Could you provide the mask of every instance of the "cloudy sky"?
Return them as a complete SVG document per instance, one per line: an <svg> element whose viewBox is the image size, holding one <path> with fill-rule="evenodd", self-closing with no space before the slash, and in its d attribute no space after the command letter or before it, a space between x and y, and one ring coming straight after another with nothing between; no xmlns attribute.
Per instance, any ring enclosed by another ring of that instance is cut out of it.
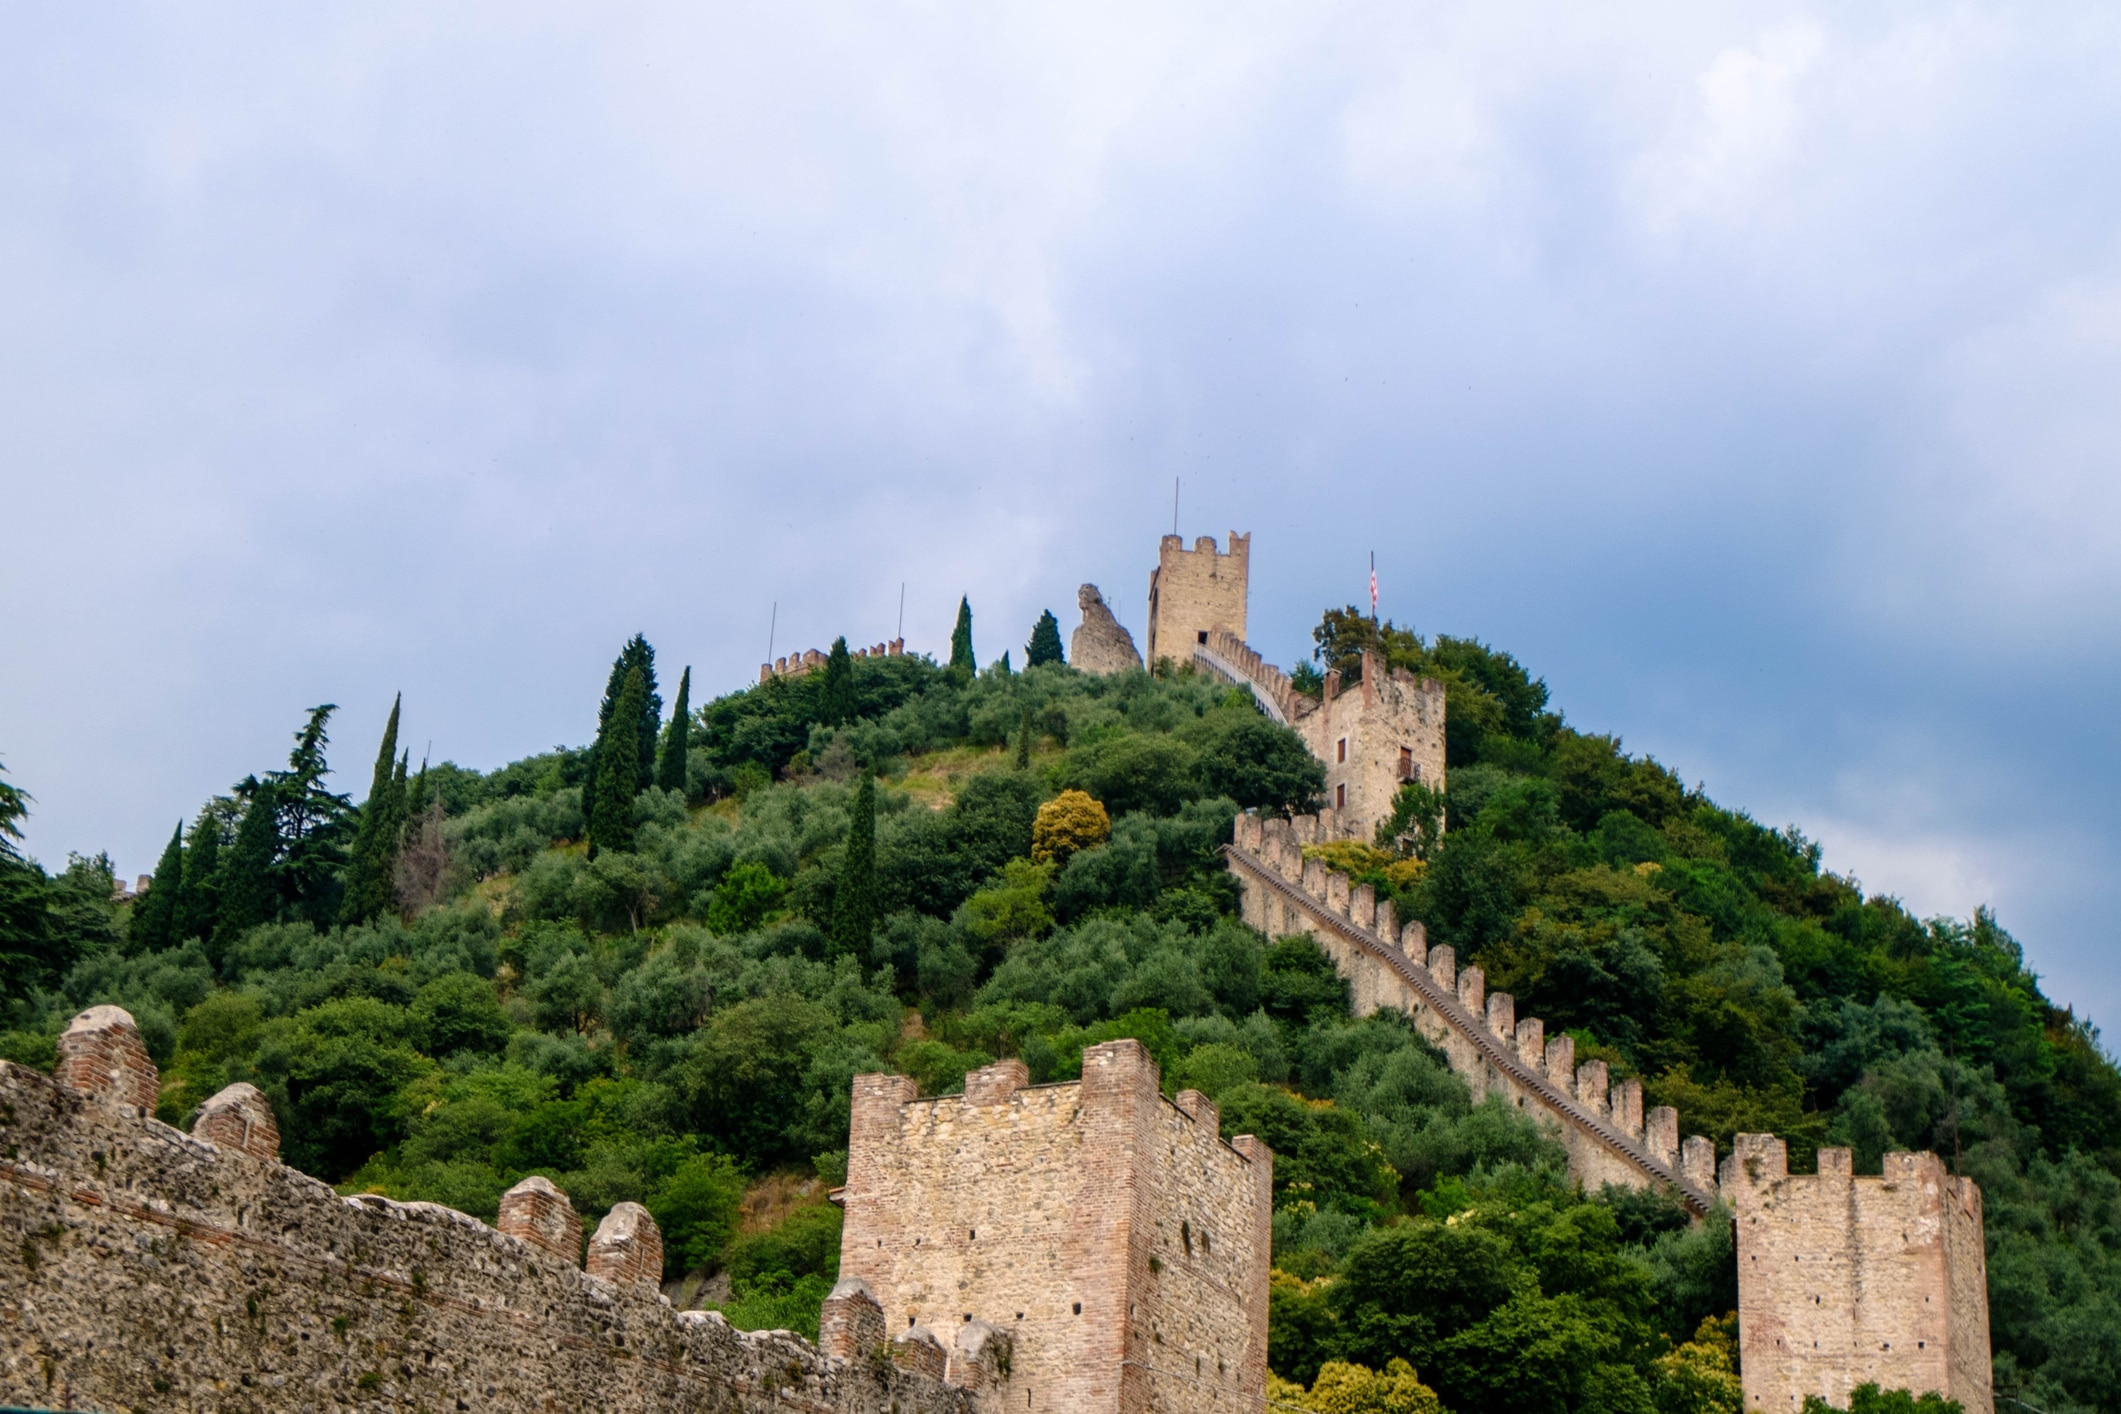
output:
<svg viewBox="0 0 2121 1414"><path fill-rule="evenodd" d="M1293 663L1323 605L1359 599L1374 550L1387 614L1517 652L1579 727L1615 731L1731 804L1824 841L1829 865L1930 915L1994 904L2058 997L2110 1023L2121 1003L2116 945L2121 382L2121 14L2109 5L800 5L364 4L0 7L0 759L37 800L28 842L47 863L103 848L135 874L207 793L281 760L307 706L336 701L340 785L359 793L391 693L403 689L412 748L484 767L589 735L607 663L636 628L713 691L743 684L767 651L887 638L903 592L911 645L943 650L959 594L970 594L985 661L1094 579L1136 631L1177 477L1184 533L1254 532L1253 641Z"/></svg>

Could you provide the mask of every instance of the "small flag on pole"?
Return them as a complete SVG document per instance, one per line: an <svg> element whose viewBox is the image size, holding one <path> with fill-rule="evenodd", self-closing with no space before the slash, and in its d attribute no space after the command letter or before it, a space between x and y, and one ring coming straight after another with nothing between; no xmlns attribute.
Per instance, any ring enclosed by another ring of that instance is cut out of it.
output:
<svg viewBox="0 0 2121 1414"><path fill-rule="evenodd" d="M1374 550L1370 555L1370 576L1369 585L1372 610L1373 624L1378 620L1378 584L1375 566Z"/></svg>

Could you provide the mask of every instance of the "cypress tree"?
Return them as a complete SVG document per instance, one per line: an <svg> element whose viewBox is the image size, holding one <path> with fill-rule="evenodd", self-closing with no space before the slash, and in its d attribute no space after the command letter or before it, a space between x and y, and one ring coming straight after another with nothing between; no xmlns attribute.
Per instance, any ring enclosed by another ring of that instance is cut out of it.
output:
<svg viewBox="0 0 2121 1414"><path fill-rule="evenodd" d="M854 719L857 707L851 656L843 635L835 639L824 666L820 696L820 720L827 725L842 725Z"/></svg>
<svg viewBox="0 0 2121 1414"><path fill-rule="evenodd" d="M210 804L202 810L192 828L184 855L183 888L178 915L177 935L181 940L212 937L218 914L220 850L222 822Z"/></svg>
<svg viewBox="0 0 2121 1414"><path fill-rule="evenodd" d="M967 676L977 673L972 638L972 615L969 605L969 596L961 597L961 603L952 637L952 647L949 667Z"/></svg>
<svg viewBox="0 0 2121 1414"><path fill-rule="evenodd" d="M183 916L183 823L180 818L154 872L152 884L145 897L135 904L131 926L131 939L136 952L158 952L176 945L181 939L178 932Z"/></svg>
<svg viewBox="0 0 2121 1414"><path fill-rule="evenodd" d="M1026 646L1026 670L1046 663L1059 664L1065 662L1058 622L1050 610L1045 610L1036 622L1030 639Z"/></svg>
<svg viewBox="0 0 2121 1414"><path fill-rule="evenodd" d="M398 756L397 743L402 695L393 702L373 769L371 789L359 813L358 827L349 859L338 921L348 926L371 920L390 905L398 839L398 800L394 785Z"/></svg>
<svg viewBox="0 0 2121 1414"><path fill-rule="evenodd" d="M852 803L844 859L835 897L830 938L830 952L833 957L845 956L866 959L876 923L875 860L875 788L873 778L864 773Z"/></svg>
<svg viewBox="0 0 2121 1414"><path fill-rule="evenodd" d="M590 856L603 851L629 851L633 843L633 809L640 777L637 736L623 728L637 719L639 706L646 696L646 685L640 668L629 669L614 710L612 730L606 733L596 763L595 794L590 800Z"/></svg>
<svg viewBox="0 0 2121 1414"><path fill-rule="evenodd" d="M671 720L665 732L655 783L664 789L687 795L687 764L689 749L689 665L682 672Z"/></svg>
<svg viewBox="0 0 2121 1414"><path fill-rule="evenodd" d="M656 779L656 750L661 724L661 700L657 690L653 649L638 632L624 647L614 663L599 710L598 727L583 785L585 807L596 798L596 782L606 738L611 735L627 673L638 669L643 677L644 693L638 714L618 720L632 720L638 737L638 753L632 787L634 791Z"/></svg>
<svg viewBox="0 0 2121 1414"><path fill-rule="evenodd" d="M1022 709L1016 759L1016 767L1020 770L1029 769L1033 728L1033 713L1028 705Z"/></svg>
<svg viewBox="0 0 2121 1414"><path fill-rule="evenodd" d="M219 869L219 905L210 948L217 963L232 942L250 928L270 921L277 915L280 899L273 867L280 843L278 820L278 792L270 779L258 784Z"/></svg>

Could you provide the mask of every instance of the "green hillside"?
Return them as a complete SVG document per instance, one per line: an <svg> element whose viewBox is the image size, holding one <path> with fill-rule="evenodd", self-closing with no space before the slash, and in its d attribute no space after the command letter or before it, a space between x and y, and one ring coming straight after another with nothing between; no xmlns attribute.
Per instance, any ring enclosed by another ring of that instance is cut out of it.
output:
<svg viewBox="0 0 2121 1414"><path fill-rule="evenodd" d="M143 901L113 906L108 861L76 859L58 876L0 848L0 1055L45 1066L67 1017L98 1001L133 1011L166 1078L161 1114L174 1123L225 1083L250 1079L273 1098L289 1162L343 1187L442 1202L491 1220L501 1191L530 1172L550 1175L592 1223L619 1200L646 1202L666 1232L670 1277L744 1325L810 1328L837 1264L838 1214L823 1195L845 1172L850 1077L891 1068L942 1094L997 1056L1020 1056L1039 1082L1077 1074L1084 1045L1132 1035L1157 1057L1167 1085L1214 1096L1229 1134L1256 1132L1277 1151L1272 1351L1279 1400L1323 1410L1736 1412L1730 1231L1654 1195L1573 1190L1557 1143L1500 1101L1476 1103L1440 1056L1395 1016L1351 1019L1345 986L1313 943L1252 933L1218 855L1238 809L1304 809L1323 777L1297 741L1236 691L1188 672L1095 679L1058 663L974 673L963 660L848 659L666 715L652 649L636 638L613 665L592 746L532 756L490 773L408 762L391 719L361 808L326 787L327 708L303 726L288 766L247 776L180 832ZM1535 1014L1727 1150L1736 1131L1782 1133L1800 1171L1820 1144L1851 1145L1863 1173L1889 1148L1932 1148L1985 1189L1998 1392L2009 1408L2121 1411L2121 1078L2086 1024L2044 999L2019 947L1993 918L1922 920L1824 870L1818 846L1692 793L1664 767L1568 725L1514 658L1467 639L1427 639L1335 610L1297 684L1360 672L1363 647L1447 683L1449 796L1405 795L1392 846L1331 846L1333 862L1370 881ZM0 785L1 847L26 803Z"/></svg>

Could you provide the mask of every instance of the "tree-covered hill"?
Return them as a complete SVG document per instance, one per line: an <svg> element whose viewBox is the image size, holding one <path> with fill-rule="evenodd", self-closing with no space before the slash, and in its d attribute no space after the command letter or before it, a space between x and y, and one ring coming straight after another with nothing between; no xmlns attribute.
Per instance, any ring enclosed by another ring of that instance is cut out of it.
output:
<svg viewBox="0 0 2121 1414"><path fill-rule="evenodd" d="M410 765L389 719L359 808L325 787L330 707L310 714L285 768L252 772L177 832L144 899L114 905L108 861L78 859L52 877L13 846L26 799L0 789L0 1055L45 1066L67 1017L98 1001L130 1008L164 1072L163 1117L177 1123L222 1084L251 1079L274 1100L289 1161L334 1183L493 1215L500 1191L530 1172L553 1177L591 1223L619 1200L647 1202L666 1232L669 1278L744 1324L813 1326L837 1261L838 1215L823 1193L844 1174L850 1077L895 1068L939 1094L994 1057L1020 1055L1039 1081L1075 1075L1085 1044L1137 1036L1177 1087L1216 1097L1228 1133L1256 1132L1277 1151L1272 1351L1278 1398L1316 1409L1735 1411L1730 1232L1654 1195L1574 1190L1554 1140L1509 1106L1480 1101L1400 1018L1350 1016L1346 989L1315 945L1246 929L1218 853L1238 809L1303 810L1323 778L1300 744L1238 692L1186 672L1084 677L1036 635L1025 672L972 670L969 608L955 662L848 656L690 708L688 676L665 719L652 648L629 641L598 698L596 740L489 771ZM1817 846L1690 792L1665 768L1567 724L1516 660L1468 639L1430 639L1335 610L1297 684L1359 673L1365 646L1448 687L1449 794L1409 790L1380 842L1326 847L1509 992L1727 1148L1741 1129L1783 1133L1800 1169L1818 1144L1850 1144L1864 1172L1890 1147L1933 1148L1985 1189L1998 1389L2038 1411L2121 1410L2121 1079L2087 1024L2045 1000L2019 948L1992 918L1923 921L1823 870Z"/></svg>

